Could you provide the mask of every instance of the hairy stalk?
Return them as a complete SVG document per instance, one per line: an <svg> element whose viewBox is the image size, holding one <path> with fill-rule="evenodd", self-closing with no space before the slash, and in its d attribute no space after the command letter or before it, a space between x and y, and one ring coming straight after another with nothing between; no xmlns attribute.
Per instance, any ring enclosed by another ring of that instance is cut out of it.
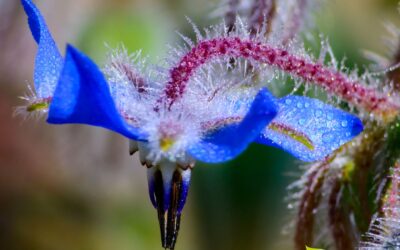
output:
<svg viewBox="0 0 400 250"><path fill-rule="evenodd" d="M348 214L346 214L343 208L340 204L341 204L343 188L341 178L334 178L332 188L329 195L328 207L329 222L336 249L354 249L354 244L355 240L348 229L350 228L350 223L348 220Z"/></svg>
<svg viewBox="0 0 400 250"><path fill-rule="evenodd" d="M363 240L360 244L360 249L379 249L400 246L400 242L396 235L400 234L400 217L399 210L400 200L399 196L400 164L399 160L400 154L398 147L399 140L398 123L398 119L384 128L381 124L375 131L382 131L380 141L386 143L375 149L375 152L379 150L383 152L383 156L382 163L378 164L382 166L377 170L378 174L375 178L377 185L381 187L378 191L376 200L377 204L376 218L370 221L369 229L366 233ZM400 70L396 68L387 72L387 78L394 83L394 89L399 92ZM400 64L400 46L393 56L392 65ZM370 141L367 145L374 146ZM371 142L374 142L374 138L372 138Z"/></svg>
<svg viewBox="0 0 400 250"><path fill-rule="evenodd" d="M359 220L364 223L358 225L360 231L363 232L367 231L368 223L372 217L372 209L368 203L369 199L370 191L368 187L368 180L371 176L371 174L374 170L375 163L376 163L375 159L378 153L384 145L385 141L384 139L385 131L383 128L379 127L378 128L374 127L369 129L364 132L360 142L359 142L354 154L354 158L353 160L357 171L354 171L353 182L359 192L358 195L358 199L360 203L360 209L359 216L363 219Z"/></svg>
<svg viewBox="0 0 400 250"><path fill-rule="evenodd" d="M295 249L299 250L303 250L305 245L312 245L313 241L313 235L315 210L318 206L320 202L322 194L321 189L323 185L326 173L328 169L330 159L326 159L325 161L315 164L306 174L307 182L306 180L305 189L300 199L300 201L295 230Z"/></svg>
<svg viewBox="0 0 400 250"><path fill-rule="evenodd" d="M395 163L395 164L392 168L391 182L390 187L387 192L382 210L382 212L386 218L396 218L400 219L400 215L399 211L400 207L400 201L399 197L400 193L400 161L399 161Z"/></svg>
<svg viewBox="0 0 400 250"><path fill-rule="evenodd" d="M294 241L296 249L304 249L304 245L309 245L320 243L318 239L324 239L328 238L324 230L318 232L313 228L318 224L320 230L325 228L329 228L329 232L335 245L334 249L352 249L356 246L359 235L368 230L369 222L371 221L374 205L368 202L375 193L375 188L371 189L371 183L372 172L381 172L376 168L378 155L381 153L385 143L385 136L386 130L382 127L376 127L374 122L374 126L370 125L364 133L355 140L345 145L324 161L315 164L306 172L302 178L306 180L301 186L302 193L298 201L297 223L295 229L295 236ZM327 211L328 220L328 224L325 224L326 220L318 220L319 216L324 216ZM373 176L374 180L378 176Z"/></svg>
<svg viewBox="0 0 400 250"><path fill-rule="evenodd" d="M360 249L363 250L397 249L400 247L400 215L399 211L400 199L399 191L400 185L400 161L397 161L391 169L392 170L391 181L390 185L389 185L384 199L382 208L380 212L381 215L372 221L369 231L365 235L363 240L360 244Z"/></svg>
<svg viewBox="0 0 400 250"><path fill-rule="evenodd" d="M169 109L174 102L183 96L187 84L191 77L200 66L213 60L219 57L229 57L249 59L253 64L257 62L269 65L304 81L309 82L321 87L331 94L341 98L361 110L372 113L384 119L391 119L398 114L400 105L387 95L382 93L371 87L368 87L360 81L350 79L347 75L337 70L312 61L303 57L291 54L287 50L274 47L264 43L254 41L250 39L242 39L238 37L225 37L201 41L186 54L181 59L177 66L170 70L170 78L164 90L164 96L160 98L158 103L164 102Z"/></svg>

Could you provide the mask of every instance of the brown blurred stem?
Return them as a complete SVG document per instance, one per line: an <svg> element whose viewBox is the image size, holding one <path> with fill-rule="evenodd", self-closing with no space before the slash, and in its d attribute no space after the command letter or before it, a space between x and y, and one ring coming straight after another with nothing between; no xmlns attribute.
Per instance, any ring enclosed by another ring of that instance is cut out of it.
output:
<svg viewBox="0 0 400 250"><path fill-rule="evenodd" d="M315 215L314 211L318 206L320 202L322 194L321 190L330 161L326 160L320 163L317 163L316 167L309 173L307 177L307 181L305 185L305 189L301 198L299 208L296 226L295 231L295 250L304 250L304 245L312 245L313 241L314 215Z"/></svg>
<svg viewBox="0 0 400 250"><path fill-rule="evenodd" d="M342 194L343 188L342 181L340 177L334 179L331 191L330 191L328 204L329 208L328 212L329 218L329 222L336 249L340 250L355 249L355 244L354 246L355 239L353 239L352 234L351 226L349 220L349 215L345 212L341 203L342 199Z"/></svg>
<svg viewBox="0 0 400 250"><path fill-rule="evenodd" d="M228 4L229 8L229 9L225 15L225 21L228 32L229 33L235 30L235 25L236 17L240 0L229 0Z"/></svg>
<svg viewBox="0 0 400 250"><path fill-rule="evenodd" d="M387 75L389 79L390 80L394 83L394 87L396 91L400 91L400 69L398 66L397 68L389 72L388 73ZM392 66L396 65L400 63L400 44L399 44L396 52L392 60Z"/></svg>
<svg viewBox="0 0 400 250"><path fill-rule="evenodd" d="M255 0L253 5L251 9L251 13L249 18L250 28L250 33L253 37L254 36L259 33L262 29L265 24L265 34L261 35L267 36L271 31L273 20L276 14L276 4L275 0Z"/></svg>
<svg viewBox="0 0 400 250"><path fill-rule="evenodd" d="M380 212L383 213L386 218L399 218L400 216L398 209L400 206L400 191L399 193L400 187L400 160L398 160L394 165L392 168L391 166L392 174L390 178L389 177L390 185L386 193L384 203L382 207Z"/></svg>
<svg viewBox="0 0 400 250"><path fill-rule="evenodd" d="M356 198L359 203L359 217L363 219L358 220L357 226L360 232L366 232L369 226L369 222L371 221L373 212L369 202L370 198L369 196L370 192L369 184L369 180L375 164L376 153L383 147L385 141L384 137L385 129L381 127L376 128L367 128L363 133L364 135L359 143L354 153L354 161L356 169L352 178L353 185L357 188L358 192ZM386 171L379 170L375 178L386 178Z"/></svg>
<svg viewBox="0 0 400 250"><path fill-rule="evenodd" d="M301 30L304 23L304 20L307 13L307 8L309 4L309 0L298 0L294 5L287 21L287 25L285 28L285 34L282 40L283 45L287 45L291 40L297 36L297 35Z"/></svg>

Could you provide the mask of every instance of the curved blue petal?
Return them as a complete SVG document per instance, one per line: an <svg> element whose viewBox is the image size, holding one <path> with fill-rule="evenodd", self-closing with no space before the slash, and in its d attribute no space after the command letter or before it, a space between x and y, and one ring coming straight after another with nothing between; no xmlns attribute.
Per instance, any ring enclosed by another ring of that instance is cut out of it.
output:
<svg viewBox="0 0 400 250"><path fill-rule="evenodd" d="M278 147L290 153L301 160L306 161L312 161L321 160L333 151L359 134L363 129L362 122L355 116L326 104L316 99L292 95L282 98L278 101L279 105L279 113L257 140L257 142Z"/></svg>
<svg viewBox="0 0 400 250"><path fill-rule="evenodd" d="M38 8L29 0L23 0L21 1L28 18L28 22L33 36L38 45L38 51L35 59L34 82L37 95L42 98L49 97L53 95L63 64L63 59L57 48L57 47Z"/></svg>
<svg viewBox="0 0 400 250"><path fill-rule="evenodd" d="M201 161L209 163L215 163L227 161L235 157L245 150L249 144L253 142L267 125L277 114L277 106L275 97L266 89L262 89L257 95L244 119L240 123L226 126L211 133L206 135L204 139L195 145L192 146L188 151L193 157Z"/></svg>
<svg viewBox="0 0 400 250"><path fill-rule="evenodd" d="M145 135L135 128L126 123L118 112L113 101L107 82L95 63L91 61L88 57L71 46L68 45L64 67L61 73L60 78L50 106L48 119L48 123L59 124L75 123L82 124L86 124L106 128L121 134L131 139L138 140L145 140Z"/></svg>

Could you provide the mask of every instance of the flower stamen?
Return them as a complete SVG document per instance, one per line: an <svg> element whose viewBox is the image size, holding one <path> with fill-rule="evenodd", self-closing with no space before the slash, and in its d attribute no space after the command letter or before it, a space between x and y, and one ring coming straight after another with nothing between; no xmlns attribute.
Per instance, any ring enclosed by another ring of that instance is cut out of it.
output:
<svg viewBox="0 0 400 250"><path fill-rule="evenodd" d="M169 137L163 137L165 138L161 138L159 143L160 149L164 152L166 152L172 148L175 143L175 140L173 138Z"/></svg>

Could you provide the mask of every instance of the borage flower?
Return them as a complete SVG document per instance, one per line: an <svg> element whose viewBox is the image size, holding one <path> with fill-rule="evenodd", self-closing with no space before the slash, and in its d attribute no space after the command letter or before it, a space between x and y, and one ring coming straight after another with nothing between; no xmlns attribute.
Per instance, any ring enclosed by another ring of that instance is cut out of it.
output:
<svg viewBox="0 0 400 250"><path fill-rule="evenodd" d="M252 141L279 147L304 161L313 161L322 159L361 132L363 127L359 118L314 99L291 95L281 98L274 97L266 88L252 83L251 74L246 74L246 65L241 60L249 60L254 69L274 74L273 68L306 77L310 81L324 82L321 76L325 69L290 55L285 50L272 47L247 34L227 33L224 26L215 27L214 33L219 34L205 38L197 31L198 39L197 45L184 38L191 45L187 51L178 51L180 58L167 70L147 70L137 54L129 56L125 49L118 49L109 56L110 60L104 70L108 80L92 60L72 46L67 46L65 60L60 54L39 11L30 0L22 0L32 33L39 47L36 59L34 80L36 95L28 104L26 111L48 111L47 123L56 124L78 123L107 128L131 139L130 154L139 151L141 161L148 169L149 192L151 201L158 212L163 248L174 249L181 215L189 188L191 172L196 160L208 163L218 163L233 159L245 150ZM313 72L296 73L295 67L303 67ZM329 71L331 77L343 77L338 73ZM263 65L269 65L270 69L265 69Z"/></svg>

